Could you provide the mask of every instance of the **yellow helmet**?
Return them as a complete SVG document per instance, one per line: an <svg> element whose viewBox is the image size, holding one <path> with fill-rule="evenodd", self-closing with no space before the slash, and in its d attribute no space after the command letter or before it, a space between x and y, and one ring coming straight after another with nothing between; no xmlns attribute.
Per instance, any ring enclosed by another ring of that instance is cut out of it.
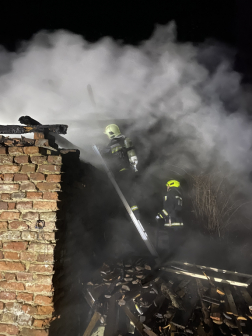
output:
<svg viewBox="0 0 252 336"><path fill-rule="evenodd" d="M121 134L120 130L118 126L114 124L109 124L111 125L108 125L105 129L104 135L105 134L110 138L108 139L112 139L117 136Z"/></svg>
<svg viewBox="0 0 252 336"><path fill-rule="evenodd" d="M166 184L166 186L173 187L180 187L180 182L179 182L176 180L169 180Z"/></svg>

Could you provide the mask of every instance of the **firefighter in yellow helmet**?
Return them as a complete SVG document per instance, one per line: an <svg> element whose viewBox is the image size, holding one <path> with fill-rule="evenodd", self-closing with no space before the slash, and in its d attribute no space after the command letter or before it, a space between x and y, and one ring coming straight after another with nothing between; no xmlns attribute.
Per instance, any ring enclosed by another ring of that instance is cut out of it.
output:
<svg viewBox="0 0 252 336"><path fill-rule="evenodd" d="M138 159L131 139L121 134L119 127L115 124L110 124L106 126L104 133L109 137L110 141L106 148L101 152L109 162L109 165L121 190L126 198L132 210L137 218L139 219L139 212L138 207L135 201L135 194L136 188L134 181L134 176L137 170Z"/></svg>
<svg viewBox="0 0 252 336"><path fill-rule="evenodd" d="M183 222L181 217L182 207L182 198L180 190L180 182L176 180L170 180L166 183L167 191L167 192L163 200L163 208L158 214L156 217L157 220L163 222L164 226L167 227L181 227L183 226Z"/></svg>
<svg viewBox="0 0 252 336"><path fill-rule="evenodd" d="M121 160L119 166L120 169L126 169L130 168L137 172L137 167L138 161L133 144L132 143L131 139L122 135L118 126L114 124L109 124L105 129L104 135L105 134L106 134L110 140L110 142L108 146L114 156L120 158Z"/></svg>

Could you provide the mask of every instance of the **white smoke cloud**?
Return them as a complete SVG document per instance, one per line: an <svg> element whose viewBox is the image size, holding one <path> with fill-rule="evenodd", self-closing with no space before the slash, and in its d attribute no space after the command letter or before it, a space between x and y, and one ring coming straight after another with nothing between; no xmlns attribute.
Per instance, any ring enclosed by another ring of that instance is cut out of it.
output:
<svg viewBox="0 0 252 336"><path fill-rule="evenodd" d="M246 114L245 93L241 90L239 74L232 70L232 51L217 44L197 47L190 44L178 44L175 40L175 28L173 24L169 26L158 27L149 41L145 41L139 46L121 45L110 38L105 38L95 43L88 43L81 37L65 31L58 31L54 33L40 32L18 52L9 54L5 50L0 50L1 65L0 70L0 102L1 124L15 124L20 116L28 115L42 123L66 123L70 126L67 138L78 146L89 148L92 143L107 142L102 133L105 123L100 120L123 119L130 119L132 126L130 131L138 137L142 148L138 149L147 157L154 150L161 157L169 157L170 163L177 164L190 169L195 165L201 165L204 169L216 159L220 163L228 162L235 171L242 173L250 173L251 159L251 145L252 139L251 124ZM96 108L92 103L87 89L88 85L92 86L96 104ZM176 137L176 145L171 144L170 137ZM158 123L157 131L149 131ZM86 160L94 160L91 154Z"/></svg>

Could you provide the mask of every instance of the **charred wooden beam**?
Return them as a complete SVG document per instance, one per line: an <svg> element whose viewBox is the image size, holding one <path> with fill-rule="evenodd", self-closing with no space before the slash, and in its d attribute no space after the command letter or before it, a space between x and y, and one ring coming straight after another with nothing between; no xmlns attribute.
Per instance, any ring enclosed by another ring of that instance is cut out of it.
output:
<svg viewBox="0 0 252 336"><path fill-rule="evenodd" d="M116 298L114 294L109 300L108 307L108 312L106 324L104 334L104 336L110 336L115 334L117 330L117 311L119 307L118 306L116 302Z"/></svg>
<svg viewBox="0 0 252 336"><path fill-rule="evenodd" d="M211 296L212 300L211 309L210 318L214 321L212 322L221 321L221 324L223 320L222 315L220 308L218 303L217 305L215 301L218 301L216 295L217 297L217 293L216 293L214 288L211 288Z"/></svg>
<svg viewBox="0 0 252 336"><path fill-rule="evenodd" d="M32 118L29 116L22 116L19 118L19 122L22 124L27 125L41 125L41 123L40 123L36 120Z"/></svg>
<svg viewBox="0 0 252 336"><path fill-rule="evenodd" d="M200 280L196 278L197 290L200 299L202 310L204 321L204 323L210 327L211 329L212 323L212 322L210 318L210 314L205 303L203 299L204 289L203 291L203 286Z"/></svg>
<svg viewBox="0 0 252 336"><path fill-rule="evenodd" d="M184 310L177 310L171 321L171 323L179 328L184 329L188 326L189 320L192 316L195 309L197 303L199 299L197 291L197 288L195 283L191 283L188 287L188 291L184 297L182 301L182 304L184 308Z"/></svg>
<svg viewBox="0 0 252 336"><path fill-rule="evenodd" d="M137 330L141 336L144 336L144 326L138 319L130 310L127 306L121 306L121 310L125 311L124 312L132 322L135 326Z"/></svg>
<svg viewBox="0 0 252 336"><path fill-rule="evenodd" d="M73 144L69 141L63 137L55 133L53 135L58 145L62 146L61 147L70 149L73 148L78 148L81 152L81 149L77 146ZM19 122L22 124L27 125L41 125L41 123L34 119L29 116L22 116L19 118Z"/></svg>
<svg viewBox="0 0 252 336"><path fill-rule="evenodd" d="M20 134L29 133L42 132L40 133L48 132L52 132L58 134L66 134L68 126L66 125L54 124L56 125L30 125L26 126L16 125L0 125L0 134Z"/></svg>
<svg viewBox="0 0 252 336"><path fill-rule="evenodd" d="M92 332L95 327L101 316L101 314L100 313L96 311L93 316L88 325L83 335L84 336L90 336Z"/></svg>
<svg viewBox="0 0 252 336"><path fill-rule="evenodd" d="M166 272L169 272L177 274L182 274L193 277L202 279L208 281L208 280L203 274L199 274L191 272L186 270L178 269L173 269L165 267L163 267L160 269ZM212 280L216 282L233 285L235 286L248 287L248 284L246 283L225 279L215 277L211 277L211 281Z"/></svg>
<svg viewBox="0 0 252 336"><path fill-rule="evenodd" d="M252 277L252 275L250 274L236 272L220 269L212 267L203 266L201 265L192 264L185 262L173 261L168 264L177 264L184 265L190 267L196 267L202 270L207 270L218 273L228 274L251 279Z"/></svg>

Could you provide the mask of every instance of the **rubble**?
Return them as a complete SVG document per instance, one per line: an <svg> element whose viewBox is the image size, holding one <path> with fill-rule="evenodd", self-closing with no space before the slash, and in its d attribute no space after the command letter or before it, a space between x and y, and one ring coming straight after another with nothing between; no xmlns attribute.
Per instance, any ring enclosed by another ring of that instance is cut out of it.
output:
<svg viewBox="0 0 252 336"><path fill-rule="evenodd" d="M92 312L90 322L84 334L86 336L96 335L99 329L99 335L110 336L122 336L131 334L144 336L193 335L252 335L252 321L251 306L252 302L250 285L251 275L242 274L193 265L174 262L167 265L157 267L154 259L130 257L126 260L104 263L100 270L96 271L92 279L87 283L84 294ZM218 281L218 287L214 284Z"/></svg>

